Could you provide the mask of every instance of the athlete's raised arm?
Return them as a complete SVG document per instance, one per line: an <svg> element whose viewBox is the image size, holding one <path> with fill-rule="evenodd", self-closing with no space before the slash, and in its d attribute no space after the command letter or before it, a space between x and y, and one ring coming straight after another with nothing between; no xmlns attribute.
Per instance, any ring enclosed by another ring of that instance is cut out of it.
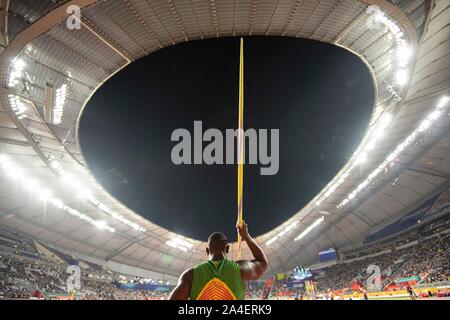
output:
<svg viewBox="0 0 450 320"><path fill-rule="evenodd" d="M193 269L189 269L184 272L180 277L178 281L177 285L170 295L169 300L188 300L190 296L190 292L192 284L193 274Z"/></svg>
<svg viewBox="0 0 450 320"><path fill-rule="evenodd" d="M266 256L262 249L254 240L249 234L248 230L248 226L244 221L242 226L237 226L238 231L242 239L242 240L246 242L252 254L254 259L250 261L244 260L237 261L241 268L241 273L243 280L249 281L250 280L256 280L260 278L264 273L268 265L268 261Z"/></svg>

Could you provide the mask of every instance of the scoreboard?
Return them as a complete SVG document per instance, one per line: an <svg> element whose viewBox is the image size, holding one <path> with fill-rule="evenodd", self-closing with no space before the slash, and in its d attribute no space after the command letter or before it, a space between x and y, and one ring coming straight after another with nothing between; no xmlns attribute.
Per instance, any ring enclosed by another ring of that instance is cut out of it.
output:
<svg viewBox="0 0 450 320"><path fill-rule="evenodd" d="M320 262L323 262L337 260L337 254L335 249L333 248L332 248L319 252L319 256Z"/></svg>

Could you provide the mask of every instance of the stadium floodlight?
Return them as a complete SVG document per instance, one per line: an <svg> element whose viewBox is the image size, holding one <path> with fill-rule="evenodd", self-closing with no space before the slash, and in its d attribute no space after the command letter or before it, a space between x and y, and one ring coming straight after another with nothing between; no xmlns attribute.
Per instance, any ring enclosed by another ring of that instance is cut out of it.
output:
<svg viewBox="0 0 450 320"><path fill-rule="evenodd" d="M11 109L14 113L16 117L20 120L26 117L26 113L27 109L25 105L19 97L15 95L9 94L8 97L8 99L10 103Z"/></svg>
<svg viewBox="0 0 450 320"><path fill-rule="evenodd" d="M378 128L376 129L381 130L385 129L392 121L393 117L393 115L391 113L387 112L385 112L380 119L380 124Z"/></svg>
<svg viewBox="0 0 450 320"><path fill-rule="evenodd" d="M56 170L60 174L61 178L65 185L69 186L76 191L78 195L81 199L89 201L100 210L109 215L114 219L126 225L136 231L142 232L146 232L146 229L136 223L129 220L113 211L108 207L104 204L97 200L93 195L89 189L88 189L76 178L73 175L66 173L58 161L52 160L49 165Z"/></svg>
<svg viewBox="0 0 450 320"><path fill-rule="evenodd" d="M98 220L94 221L95 226L100 230L102 230L106 229L107 225L107 223L105 221L101 220Z"/></svg>
<svg viewBox="0 0 450 320"><path fill-rule="evenodd" d="M439 109L442 108L447 105L450 99L448 96L443 96L438 103L438 106L437 106Z"/></svg>
<svg viewBox="0 0 450 320"><path fill-rule="evenodd" d="M100 223L83 213L81 213L74 209L66 205L59 199L53 196L51 190L40 184L33 178L25 175L22 169L17 167L9 158L2 154L0 156L0 168L4 170L7 175L13 179L18 181L25 189L32 193L36 193L38 197L44 201L54 205L58 209L62 210L69 214L78 218L92 225L97 228L101 227L102 230L107 230L111 232L115 232L115 229L111 227L105 223Z"/></svg>
<svg viewBox="0 0 450 320"><path fill-rule="evenodd" d="M43 201L48 201L52 196L52 192L49 190L44 188L37 192L39 198Z"/></svg>
<svg viewBox="0 0 450 320"><path fill-rule="evenodd" d="M174 238L174 241L179 244L184 246L190 249L192 248L192 244L190 242L186 241L183 239L179 237L175 237L177 238Z"/></svg>
<svg viewBox="0 0 450 320"><path fill-rule="evenodd" d="M26 178L23 180L23 184L26 190L37 193L40 192L41 188L41 187L37 182L37 181L31 178Z"/></svg>
<svg viewBox="0 0 450 320"><path fill-rule="evenodd" d="M19 58L17 58L13 60L12 64L14 69L19 70L24 70L25 66L26 66L25 62L21 59Z"/></svg>
<svg viewBox="0 0 450 320"><path fill-rule="evenodd" d="M438 109L436 110L435 110L430 114L428 118L433 121L434 120L436 120L441 116L442 112L442 111Z"/></svg>
<svg viewBox="0 0 450 320"><path fill-rule="evenodd" d="M419 132L423 132L424 131L430 127L432 123L432 121L428 119L424 119L426 120L423 120L418 129Z"/></svg>
<svg viewBox="0 0 450 320"><path fill-rule="evenodd" d="M392 121L393 120L393 116L390 112L385 112L380 118L377 123L377 125L375 131L373 132L372 139L367 145L365 149L367 152L369 147L373 149L373 148L379 139L385 134L385 130Z"/></svg>
<svg viewBox="0 0 450 320"><path fill-rule="evenodd" d="M10 162L9 160L5 155L0 163L0 164L3 170L5 171L6 175L12 179L17 180L21 180L24 178L24 174L22 170Z"/></svg>
<svg viewBox="0 0 450 320"><path fill-rule="evenodd" d="M99 225L99 222L86 215L83 213L81 213L74 209L66 205L65 204L62 208L62 210L63 210L71 215L76 217L90 224L96 228L98 229ZM105 223L101 223L101 225L103 229L101 230L106 230L112 233L116 230Z"/></svg>
<svg viewBox="0 0 450 320"><path fill-rule="evenodd" d="M63 168L59 161L55 160L51 160L50 162L50 166L54 169L56 170L59 175L64 175L65 173Z"/></svg>
<svg viewBox="0 0 450 320"><path fill-rule="evenodd" d="M74 189L75 189L78 195L81 199L86 200L93 199L92 193L76 178L73 175L63 172L61 179L66 185L70 186Z"/></svg>
<svg viewBox="0 0 450 320"><path fill-rule="evenodd" d="M397 50L397 57L399 61L399 66L401 67L405 67L407 64L409 60L412 55L412 51L411 47L405 44L406 43L401 43L403 44L400 44Z"/></svg>
<svg viewBox="0 0 450 320"><path fill-rule="evenodd" d="M386 158L380 165L369 174L367 178L360 183L350 194L335 207L339 209L346 205L359 193L363 190L388 166L392 166L392 162L399 157L402 152L418 138L420 134L427 130L439 117L443 112L443 108L447 106L450 99L446 96L443 96L439 101L436 106L412 133L405 138Z"/></svg>
<svg viewBox="0 0 450 320"><path fill-rule="evenodd" d="M367 153L368 152L372 151L375 147L378 139L374 138L373 138L365 145L364 149Z"/></svg>
<svg viewBox="0 0 450 320"><path fill-rule="evenodd" d="M59 199L51 197L50 199L49 197L49 200L53 205L59 209L62 209L64 207L64 203Z"/></svg>
<svg viewBox="0 0 450 320"><path fill-rule="evenodd" d="M405 69L408 65L408 63L413 53L413 48L408 42L404 32L399 24L385 13L381 12L378 16L378 21L382 23L386 26L389 31L387 35L389 37L394 36L396 44L396 49L395 53L398 64L399 69L395 75L396 82L400 87L407 83L408 77L408 71Z"/></svg>
<svg viewBox="0 0 450 320"><path fill-rule="evenodd" d="M302 239L303 238L314 229L324 221L324 216L321 217L317 219L301 233L294 239L294 241L298 241Z"/></svg>
<svg viewBox="0 0 450 320"><path fill-rule="evenodd" d="M399 47L400 48L406 44L405 35L400 26L396 21L391 18L384 12L380 11L378 15L377 16L377 20L384 24L387 28L392 36L394 37L396 42Z"/></svg>
<svg viewBox="0 0 450 320"><path fill-rule="evenodd" d="M399 86L403 86L407 82L408 78L408 71L405 69L399 69L395 75L395 78L396 82Z"/></svg>
<svg viewBox="0 0 450 320"><path fill-rule="evenodd" d="M118 221L132 228L133 230L141 232L146 232L146 229L142 227L138 224L129 220L113 211L104 204L97 200L93 195L90 190L85 187L79 180L72 175L67 173L62 166L57 160L52 159L50 162L50 167L57 171L65 185L70 187L75 190L80 198L88 201L100 210L108 214L113 218Z"/></svg>
<svg viewBox="0 0 450 320"><path fill-rule="evenodd" d="M80 189L78 195L81 199L86 200L93 199L92 193L89 190L85 189Z"/></svg>
<svg viewBox="0 0 450 320"><path fill-rule="evenodd" d="M97 201L95 204L99 209L108 214L114 219L126 225L136 231L142 232L146 232L146 229L142 227L138 224L129 220L113 211L109 207L102 203ZM95 201L95 199L92 200Z"/></svg>
<svg viewBox="0 0 450 320"><path fill-rule="evenodd" d="M364 145L363 150L357 155L354 164L361 164L366 161L368 156L368 152L372 151L375 147L378 141L383 135L386 129L393 119L393 115L389 112L385 112L380 118L377 122L376 128L372 135L371 139ZM328 186L323 194L319 199L315 201L316 207L320 206L322 202L331 196L337 189L347 178L355 167L355 165L351 165L344 174L342 174L337 182Z"/></svg>
<svg viewBox="0 0 450 320"><path fill-rule="evenodd" d="M57 125L61 123L63 115L65 102L66 102L67 92L67 84L63 84L61 87L56 90L55 97L55 101L53 111L53 124Z"/></svg>
<svg viewBox="0 0 450 320"><path fill-rule="evenodd" d="M367 153L365 152L361 152L356 158L356 162L357 164L361 164L365 162L367 159Z"/></svg>
<svg viewBox="0 0 450 320"><path fill-rule="evenodd" d="M320 206L320 204L330 196L346 179L350 174L354 167L352 164L349 169L344 173L342 174L337 182L328 187L326 192L315 202L316 206Z"/></svg>
<svg viewBox="0 0 450 320"><path fill-rule="evenodd" d="M283 230L278 233L273 237L266 242L266 245L269 246L274 242L282 237L297 226L299 222L300 221L296 220L287 225Z"/></svg>
<svg viewBox="0 0 450 320"><path fill-rule="evenodd" d="M190 251L188 250L192 249L192 244L178 236L177 236L172 239L167 241L166 240L166 244L171 247L182 251L185 252Z"/></svg>
<svg viewBox="0 0 450 320"><path fill-rule="evenodd" d="M24 71L26 65L24 61L21 59L17 58L11 61L8 79L8 87L14 87L18 82L19 84L19 80L23 75L23 69Z"/></svg>
<svg viewBox="0 0 450 320"><path fill-rule="evenodd" d="M397 50L397 54L399 58L404 59L409 59L412 53L412 52L411 48L407 45L406 44L401 44Z"/></svg>

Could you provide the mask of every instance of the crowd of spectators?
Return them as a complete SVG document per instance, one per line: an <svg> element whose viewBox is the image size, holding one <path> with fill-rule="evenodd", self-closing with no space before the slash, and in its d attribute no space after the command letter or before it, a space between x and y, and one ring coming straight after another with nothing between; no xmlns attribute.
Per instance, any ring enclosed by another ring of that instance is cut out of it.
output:
<svg viewBox="0 0 450 320"><path fill-rule="evenodd" d="M32 240L26 239L21 238L3 229L0 229L0 248L1 250L24 256L32 257L33 258L37 258L39 255L35 246Z"/></svg>
<svg viewBox="0 0 450 320"><path fill-rule="evenodd" d="M355 290L354 283L361 290L387 290L389 284L402 278L417 277L419 283L435 283L445 281L450 281L450 219L446 218L429 224L404 234L371 246L367 246L351 251L335 264L324 269L314 271L316 288L319 296L328 297L332 292L351 293ZM304 297L306 293L305 288L288 288L286 280L276 281L271 293L271 298L286 298L295 299ZM249 285L247 297L261 299L263 291L263 282L258 282ZM374 269L366 270L370 265L378 267L381 274L379 278L373 278L373 288L367 285L368 277L372 274Z"/></svg>
<svg viewBox="0 0 450 320"><path fill-rule="evenodd" d="M450 219L426 225L412 232L393 238L390 243L385 241L362 249L353 250L350 254L344 254L344 258L333 265L324 269L313 271L316 288L319 295L327 296L332 292L352 293L354 283L362 284L367 289L366 283L371 272L367 270L368 266L374 265L378 267L381 273L378 283L381 289L386 289L388 285L396 279L416 277L419 283L433 283L450 280ZM55 261L51 262L45 259L32 259L28 253L33 252L32 242L26 240L20 241L16 239L12 241L8 238L7 243L24 244L26 254L20 255L21 251L5 251L0 256L0 298L27 299L31 297L38 298L46 298L70 296L78 299L101 300L134 300L167 299L169 292L144 290L140 291L119 288L116 282L118 277L114 278L111 272L107 273L99 265L94 265L93 272L82 271L82 289L72 293L68 293L66 288L67 266ZM301 299L307 294L303 287L292 288L287 285L289 275L282 280L276 280L270 294L270 299ZM248 284L246 299L262 299L264 291L264 281L253 281Z"/></svg>
<svg viewBox="0 0 450 320"><path fill-rule="evenodd" d="M67 266L54 264L43 261L31 261L21 257L5 255L0 257L0 298L13 299L46 298L50 299L63 298L71 298L93 300L140 300L165 299L169 296L167 292L153 291L146 290L142 291L119 289L113 280L101 280L103 279L110 279L109 274L102 277L82 272L81 283L81 289L73 292L68 292L66 281L69 275L65 272Z"/></svg>
<svg viewBox="0 0 450 320"><path fill-rule="evenodd" d="M349 262L343 261L324 270L322 275L317 278L317 285L320 290L339 290L351 287L352 283L356 282L364 284L367 282L367 278L371 275L371 271L367 272L367 268L371 265L379 266L381 274L380 284L382 289L388 284L395 279L419 276L424 281L432 282L441 281L447 281L450 275L450 251L449 247L450 239L450 235L446 234L424 240L412 246L400 249L391 249L387 252L379 255L358 260L353 260Z"/></svg>
<svg viewBox="0 0 450 320"><path fill-rule="evenodd" d="M89 281L85 281L83 284L84 287L82 293L79 298L89 300L164 300L168 298L169 293L160 291L140 290L134 290L120 289L114 284L110 282Z"/></svg>
<svg viewBox="0 0 450 320"><path fill-rule="evenodd" d="M0 297L13 298L23 298L32 296L37 290L43 292L51 293L60 292L62 289L63 283L61 280L63 274L61 269L52 265L41 264L38 262L27 262L22 258L14 258L6 256L1 258L0 273Z"/></svg>
<svg viewBox="0 0 450 320"><path fill-rule="evenodd" d="M450 229L450 215L447 216L429 223L424 223L418 219L416 228L414 228L404 233L393 236L377 242L363 246L359 246L357 249L342 251L341 255L347 260L378 253L382 251L387 250L423 239L434 234Z"/></svg>

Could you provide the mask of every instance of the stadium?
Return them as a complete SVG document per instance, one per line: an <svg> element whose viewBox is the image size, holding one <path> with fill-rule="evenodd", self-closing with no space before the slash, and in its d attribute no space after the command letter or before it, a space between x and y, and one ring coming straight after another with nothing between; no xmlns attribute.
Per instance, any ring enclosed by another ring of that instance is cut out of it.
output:
<svg viewBox="0 0 450 320"><path fill-rule="evenodd" d="M135 212L111 194L96 180L87 163L79 142L79 121L89 101L101 87L130 64L167 47L190 41L226 37L274 36L310 39L343 48L362 61L370 72L375 95L369 123L363 137L346 163L318 194L285 222L254 239L267 255L268 266L262 278L248 283L245 299L309 300L313 299L446 299L450 294L450 2L446 0L235 0L0 0L0 79L0 299L166 300L183 272L206 260L206 243L169 230ZM238 260L238 242L232 242L230 251L231 259ZM243 244L242 258L252 260L252 251ZM77 282L77 269L82 283Z"/></svg>

